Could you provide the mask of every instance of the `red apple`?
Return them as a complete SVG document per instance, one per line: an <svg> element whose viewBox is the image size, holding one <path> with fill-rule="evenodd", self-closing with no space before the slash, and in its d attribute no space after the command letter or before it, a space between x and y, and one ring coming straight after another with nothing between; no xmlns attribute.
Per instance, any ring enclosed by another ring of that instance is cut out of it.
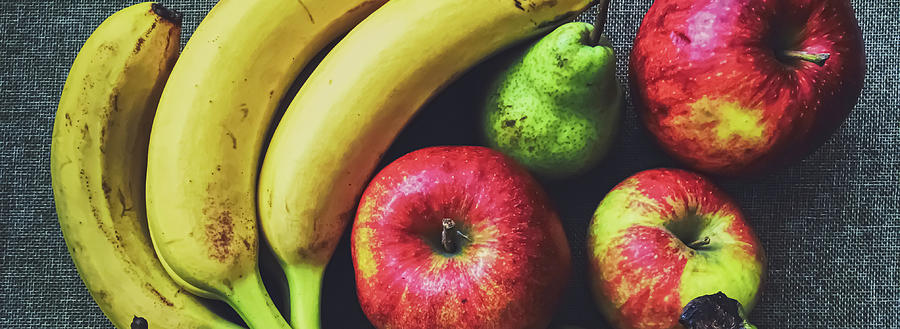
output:
<svg viewBox="0 0 900 329"><path fill-rule="evenodd" d="M665 151L694 169L717 174L732 175L755 174L797 161L817 147L840 126L856 103L863 84L865 64L861 34L849 0L656 0L644 17L635 40L631 60L631 73L635 102L646 126Z"/></svg>
<svg viewBox="0 0 900 329"><path fill-rule="evenodd" d="M458 146L425 148L405 155L384 168L370 183L361 200L351 236L351 245L360 304L370 321L379 328L543 328L549 323L570 272L570 254L565 235L557 215L551 208L547 197L538 184L524 169L500 153L483 147Z"/></svg>
<svg viewBox="0 0 900 329"><path fill-rule="evenodd" d="M740 302L744 312L749 313L755 304L765 273L765 261L764 250L736 204L726 195L703 177L683 170L657 169L640 172L626 179L606 195L595 212L588 233L588 244L591 284L596 301L609 322L621 329L660 329L681 328L678 322L681 313L686 304L695 298L720 292Z"/></svg>

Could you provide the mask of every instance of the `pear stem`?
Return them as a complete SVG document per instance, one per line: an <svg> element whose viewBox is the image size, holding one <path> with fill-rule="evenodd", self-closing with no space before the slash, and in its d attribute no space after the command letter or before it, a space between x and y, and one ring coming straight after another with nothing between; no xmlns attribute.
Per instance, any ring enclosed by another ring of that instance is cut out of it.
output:
<svg viewBox="0 0 900 329"><path fill-rule="evenodd" d="M693 242L688 245L691 249L697 249L710 244L710 239L708 236L701 239Z"/></svg>
<svg viewBox="0 0 900 329"><path fill-rule="evenodd" d="M802 60L810 62L815 64L819 66L824 66L826 60L830 57L830 53L813 53L802 51L788 50L783 52L783 55L788 58L793 58Z"/></svg>
<svg viewBox="0 0 900 329"><path fill-rule="evenodd" d="M591 45L597 45L604 30L605 25L607 20L608 12L609 7L611 0L601 0L602 2L600 9L596 16L593 24L594 28L590 35L590 41Z"/></svg>

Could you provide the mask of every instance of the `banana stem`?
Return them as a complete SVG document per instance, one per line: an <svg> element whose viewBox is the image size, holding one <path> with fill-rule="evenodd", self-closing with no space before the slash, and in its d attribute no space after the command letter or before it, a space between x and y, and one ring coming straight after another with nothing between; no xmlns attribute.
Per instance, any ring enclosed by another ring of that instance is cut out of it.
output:
<svg viewBox="0 0 900 329"><path fill-rule="evenodd" d="M258 271L253 274L233 283L232 295L226 297L226 302L235 310L251 329L291 329L291 328L278 310L265 288Z"/></svg>
<svg viewBox="0 0 900 329"><path fill-rule="evenodd" d="M313 329L320 328L320 302L321 290L324 266L317 266L307 265L305 266L285 266L284 269L290 293L290 302L291 324L295 328Z"/></svg>

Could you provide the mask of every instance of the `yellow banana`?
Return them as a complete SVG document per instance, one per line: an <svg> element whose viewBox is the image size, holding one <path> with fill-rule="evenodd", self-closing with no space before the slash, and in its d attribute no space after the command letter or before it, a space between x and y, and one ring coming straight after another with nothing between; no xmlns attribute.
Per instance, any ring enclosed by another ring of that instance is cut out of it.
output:
<svg viewBox="0 0 900 329"><path fill-rule="evenodd" d="M64 88L54 124L51 151L51 171L54 194L61 229L76 267L91 294L109 319L118 328L129 328L134 317L144 318L151 328L241 328L209 311L197 298L184 292L167 274L156 257L147 229L144 201L144 185L147 147L153 115L165 82L178 56L181 16L157 4L141 3L119 11L103 22L88 39L75 59Z"/></svg>
<svg viewBox="0 0 900 329"><path fill-rule="evenodd" d="M258 253L256 186L262 148L279 102L307 62L331 41L348 30L384 1L342 0L221 0L201 23L187 44L163 92L151 132L147 174L147 208L151 236L158 255L171 276L189 291L201 296L223 300L231 305L252 328L288 328L287 324L273 304L260 279L257 259ZM312 326L294 323L299 329Z"/></svg>
<svg viewBox="0 0 900 329"><path fill-rule="evenodd" d="M518 41L550 29L572 18L591 5L591 0L431 0L427 1L393 0L384 5L355 28L328 53L303 86L278 125L266 154L260 177L258 196L263 233L283 264L291 291L307 289L304 285L321 280L322 273L356 205L357 200L380 157L413 114L433 95L456 76L491 54Z"/></svg>

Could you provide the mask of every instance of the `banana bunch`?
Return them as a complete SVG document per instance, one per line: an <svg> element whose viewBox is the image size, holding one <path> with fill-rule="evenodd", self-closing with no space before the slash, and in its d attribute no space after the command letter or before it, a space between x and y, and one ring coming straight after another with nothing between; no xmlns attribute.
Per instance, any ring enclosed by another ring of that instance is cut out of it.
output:
<svg viewBox="0 0 900 329"><path fill-rule="evenodd" d="M380 5L381 1L345 0L222 0L207 15L188 42L164 89L153 124L148 153L147 184L147 209L150 233L159 258L172 277L189 291L199 296L225 301L253 328L287 328L288 324L275 307L260 278L257 261L258 252L256 188L262 150L278 104L308 61L329 43L352 27ZM306 328L319 325L294 322L295 326Z"/></svg>
<svg viewBox="0 0 900 329"><path fill-rule="evenodd" d="M295 328L319 328L320 288L325 267L381 154L413 115L434 94L467 69L498 50L570 20L593 3L589 0L471 1L465 0L221 0L201 23L176 61L179 31L178 18L157 4L138 4L113 15L94 32L74 62L56 116L51 154L53 185L61 227L78 270L98 304L116 326L123 329L139 318L155 328L238 328L210 311L196 296L221 300L233 307L250 328L290 328L264 288L258 269L259 238L257 224L285 272L290 290L290 324ZM325 56L293 100L265 148L278 105L303 67L328 44L346 32L351 31Z"/></svg>
<svg viewBox="0 0 900 329"><path fill-rule="evenodd" d="M156 256L151 244L146 221L144 191L147 148L151 124L163 87L178 56L181 27L180 16L156 4L142 3L124 9L105 20L88 39L75 59L63 90L53 129L50 161L53 189L60 226L73 260L88 289L102 310L117 328L129 328L132 322L149 324L152 328L241 328L213 313L197 298L187 293L168 276Z"/></svg>

